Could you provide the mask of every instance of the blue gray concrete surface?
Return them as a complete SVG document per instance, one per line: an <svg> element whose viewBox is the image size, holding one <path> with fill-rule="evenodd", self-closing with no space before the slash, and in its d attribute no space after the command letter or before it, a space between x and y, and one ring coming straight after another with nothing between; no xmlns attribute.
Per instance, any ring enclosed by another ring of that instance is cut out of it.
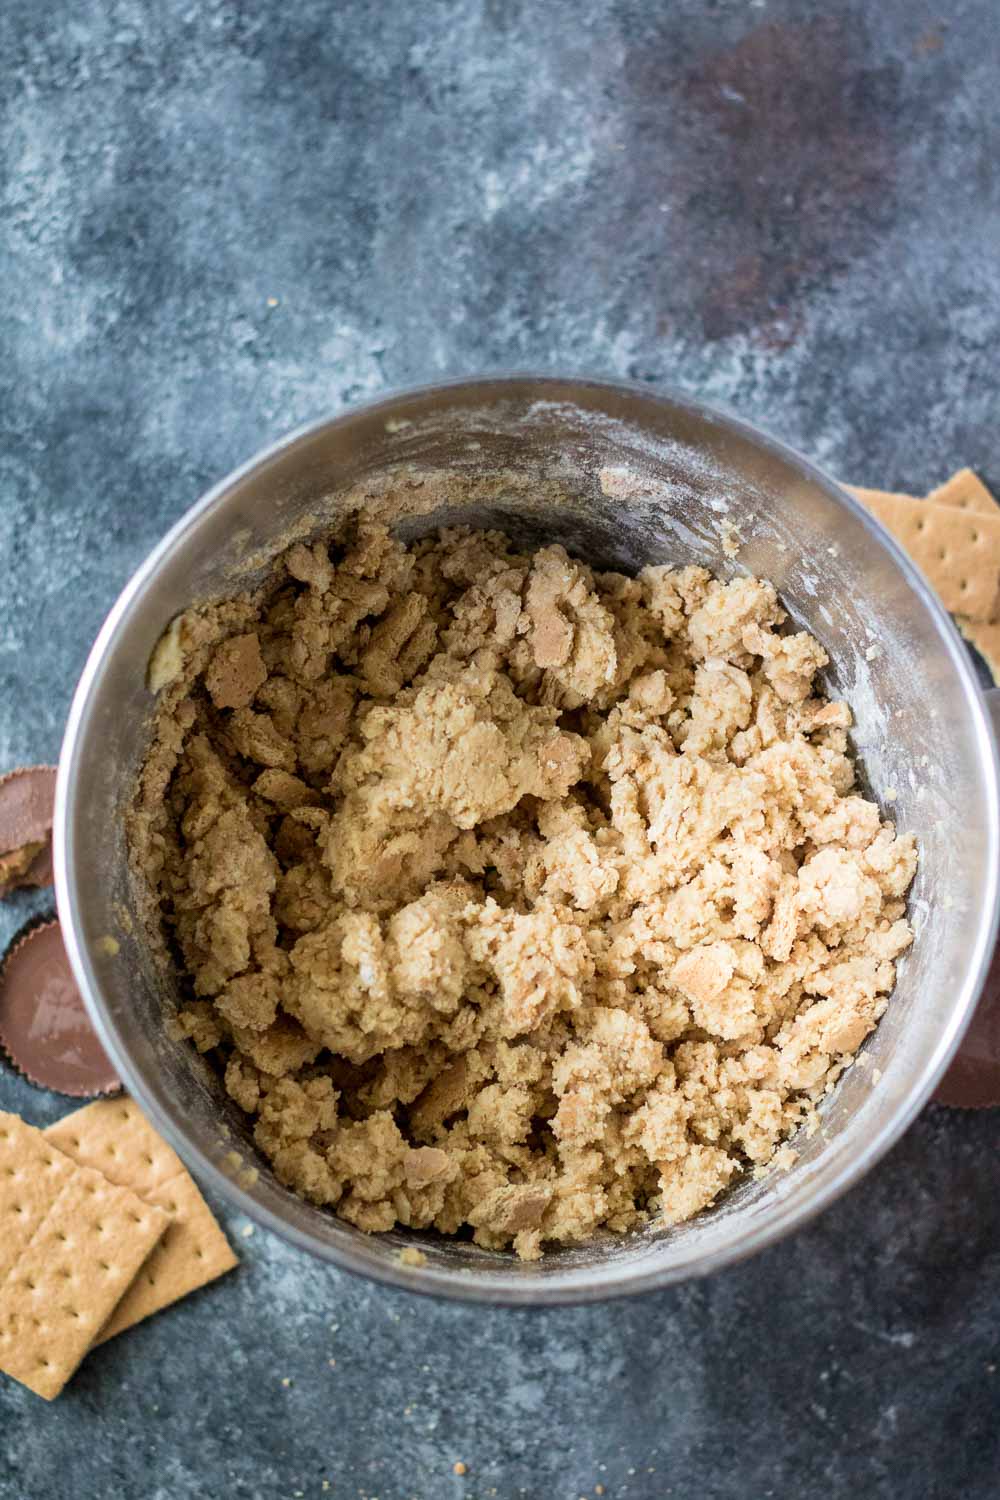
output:
<svg viewBox="0 0 1000 1500"><path fill-rule="evenodd" d="M0 767L55 758L72 686L103 615L136 563L207 483L295 424L398 384L495 368L589 371L672 385L729 404L857 483L922 490L968 462L1000 488L997 416L1000 393L1000 119L996 107L1000 44L995 1L859 0L468 0L464 3L279 0L8 0L0 10L0 95L7 162L0 215L3 321L0 406ZM97 1351L52 1408L0 1377L0 1500L289 1500L293 1497L576 1500L603 1492L626 1500L996 1496L1000 1481L1000 1114L953 1114L931 1105L872 1176L797 1238L715 1279L629 1303L531 1313L456 1307L394 1294L338 1275L224 1213L244 1263L236 1275ZM66 1107L0 1069L0 1104L42 1124ZM0 940L47 901L20 896L0 913Z"/></svg>

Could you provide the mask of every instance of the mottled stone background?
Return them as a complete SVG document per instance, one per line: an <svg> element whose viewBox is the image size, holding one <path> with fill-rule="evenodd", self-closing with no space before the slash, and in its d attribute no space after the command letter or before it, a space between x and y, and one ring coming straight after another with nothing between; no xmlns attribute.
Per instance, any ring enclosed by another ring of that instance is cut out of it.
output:
<svg viewBox="0 0 1000 1500"><path fill-rule="evenodd" d="M73 682L104 613L142 555L208 482L296 423L398 384L487 369L581 370L672 384L731 405L858 483L924 489L967 461L1000 487L997 440L1000 328L1000 24L995 0L538 0L341 0L5 0L0 12L0 83L7 168L2 190L3 356L0 360L0 765L55 758ZM994 1497L1000 1488L1000 1114L956 1115L932 1106L867 1181L799 1237L716 1279L629 1303L529 1314L432 1304L349 1280L229 1218L245 1264L233 1277L95 1353L53 1408L0 1377L0 1500L285 1500L294 1496L575 1499L597 1493L626 1498ZM64 1107L0 1070L0 1104L43 1123ZM15 900L0 918L2 940L45 898Z"/></svg>

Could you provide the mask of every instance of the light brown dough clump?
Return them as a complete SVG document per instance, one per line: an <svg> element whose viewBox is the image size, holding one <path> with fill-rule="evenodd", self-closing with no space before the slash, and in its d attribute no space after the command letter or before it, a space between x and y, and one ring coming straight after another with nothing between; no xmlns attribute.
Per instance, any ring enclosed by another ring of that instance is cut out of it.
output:
<svg viewBox="0 0 1000 1500"><path fill-rule="evenodd" d="M722 584L700 568L647 568L637 578L595 573L557 547L519 556L502 535L448 530L405 549L380 528L362 529L347 546L293 546L270 590L187 615L171 626L171 659L184 667L160 698L156 737L131 822L132 843L190 985L180 1027L224 1072L227 1092L254 1120L254 1137L282 1181L366 1231L429 1226L533 1258L544 1244L686 1218L710 1204L741 1169L761 1168L812 1111L882 1014L894 982L894 960L912 941L903 899L916 867L916 849L857 790L847 744L850 710L811 691L826 654L809 634L780 633L785 618L770 584L747 577Z"/></svg>

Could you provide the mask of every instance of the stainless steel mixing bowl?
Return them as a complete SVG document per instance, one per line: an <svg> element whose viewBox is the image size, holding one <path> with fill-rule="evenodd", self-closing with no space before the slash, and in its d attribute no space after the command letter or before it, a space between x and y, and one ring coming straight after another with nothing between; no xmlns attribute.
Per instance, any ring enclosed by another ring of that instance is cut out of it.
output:
<svg viewBox="0 0 1000 1500"><path fill-rule="evenodd" d="M524 1304L591 1300L653 1288L727 1265L786 1235L850 1186L891 1146L926 1101L954 1051L977 999L995 941L1000 834L996 751L988 713L963 647L948 617L902 552L838 486L787 447L695 401L598 381L518 377L437 385L394 395L309 427L283 440L217 485L173 528L129 583L99 635L72 706L59 772L55 835L57 895L70 957L96 1027L130 1091L191 1168L235 1207L326 1261L386 1282L463 1299ZM338 522L346 489L372 476L407 467L466 474L474 497L458 508L411 514L399 527L408 538L446 521L504 527L525 545L557 540L593 563L632 571L647 562L699 563L725 575L745 569L774 580L791 615L817 635L830 654L829 690L852 703L858 724L853 738L871 790L902 828L917 833L922 858L910 901L916 936L887 1013L866 1048L868 1066L851 1069L822 1108L822 1129L795 1142L799 1158L789 1171L743 1182L713 1209L669 1231L655 1229L550 1253L530 1266L456 1242L399 1232L370 1237L282 1189L255 1150L242 1118L191 1046L170 1041L163 1023L170 997L143 940L126 855L123 818L149 738L153 701L144 684L150 653L170 618L193 602L230 592L291 532L321 532ZM603 468L631 475L623 497L608 496L598 478ZM400 1265L399 1248L416 1241L428 1256L425 1269ZM722 548L728 525L736 528L741 546L736 562ZM110 934L121 946L113 957L98 940Z"/></svg>

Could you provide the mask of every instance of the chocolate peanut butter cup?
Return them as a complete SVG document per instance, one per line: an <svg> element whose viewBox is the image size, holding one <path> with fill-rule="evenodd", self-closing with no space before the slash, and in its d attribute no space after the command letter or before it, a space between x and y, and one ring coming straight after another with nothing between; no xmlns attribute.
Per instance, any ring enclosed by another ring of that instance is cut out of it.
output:
<svg viewBox="0 0 1000 1500"><path fill-rule="evenodd" d="M43 887L52 884L51 836L56 775L56 768L48 766L32 766L18 768L0 776L0 898L21 887Z"/></svg>
<svg viewBox="0 0 1000 1500"><path fill-rule="evenodd" d="M0 969L0 1046L18 1071L33 1084L73 1097L88 1098L117 1092L122 1086L93 1029L70 967L57 919L28 927L12 944Z"/></svg>

